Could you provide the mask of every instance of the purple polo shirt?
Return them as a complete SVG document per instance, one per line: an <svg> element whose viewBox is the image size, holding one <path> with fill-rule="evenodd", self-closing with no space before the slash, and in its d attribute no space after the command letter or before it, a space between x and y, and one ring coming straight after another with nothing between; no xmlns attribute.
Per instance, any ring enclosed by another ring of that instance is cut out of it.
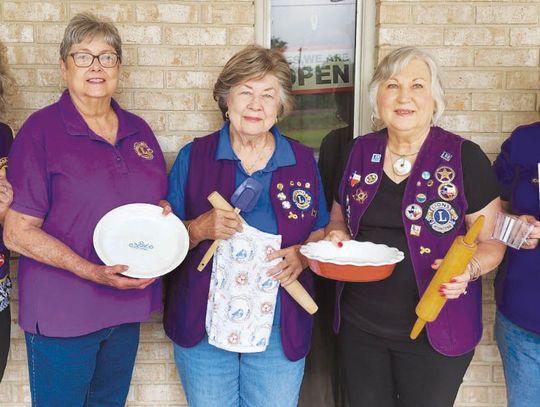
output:
<svg viewBox="0 0 540 407"><path fill-rule="evenodd" d="M91 130L73 105L69 93L65 90L59 101L32 114L17 134L10 154L8 177L13 186L15 197L11 207L18 212L43 219L42 229L68 246L76 253L94 263L102 264L93 247L93 230L100 218L113 208L130 203L147 203L156 204L166 195L166 171L164 158L153 132L144 120L124 110L113 99L112 106L119 119L117 143L113 147ZM70 272L49 266L21 255L18 276L19 298L19 325L27 332L56 337L72 337L91 333L106 327L149 319L151 312L160 310L161 304L161 287L159 281L143 290L121 290L82 279Z"/></svg>

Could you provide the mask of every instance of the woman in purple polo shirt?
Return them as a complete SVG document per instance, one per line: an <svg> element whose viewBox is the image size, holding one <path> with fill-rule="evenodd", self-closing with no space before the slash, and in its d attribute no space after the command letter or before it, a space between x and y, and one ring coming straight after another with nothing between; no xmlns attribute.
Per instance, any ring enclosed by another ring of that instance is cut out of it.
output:
<svg viewBox="0 0 540 407"><path fill-rule="evenodd" d="M482 332L481 315L481 283L478 277L496 267L501 260L504 246L489 240L493 222L500 205L495 181L487 158L477 145L435 126L444 111L444 95L438 68L433 58L415 47L404 47L391 52L380 62L368 87L374 124L380 131L356 139L344 170L339 192L333 205L328 232L333 240L355 239L394 246L405 253L405 258L387 279L378 282L338 284L336 326L339 330L338 347L344 368L349 401L352 406L403 407L451 407ZM408 337L416 319L415 306L456 236L463 234L479 215L486 215L486 223L479 237L478 251L464 273L440 287L440 295L449 299L438 318L427 326L422 335L414 341Z"/></svg>
<svg viewBox="0 0 540 407"><path fill-rule="evenodd" d="M274 124L291 110L293 101L290 68L280 51L249 46L235 55L227 62L214 87L214 97L222 112L225 123L221 130L190 143L180 151L170 174L168 199L175 213L187 222L192 249L180 269L173 273L167 288L164 322L166 332L173 342L176 363L189 405L193 407L256 406L296 407L304 369L304 358L309 349L312 319L281 287L297 280L313 294L313 281L309 271L304 271L307 261L298 253L298 246L308 240L321 239L328 219L322 186L312 151L303 145L283 136ZM236 240L235 232L248 228L233 211L213 210L206 198L214 189L229 201L234 192L248 178L257 181L263 190L252 211L240 213L249 226L259 230L243 241ZM229 246L239 242L239 257L224 258L213 267L211 263L200 273L196 267L215 238L226 239ZM275 244L273 254L256 246L262 238L267 239L281 234L281 246ZM228 307L227 318L218 319L212 311ZM268 261L277 263L265 274L257 274ZM219 292L224 296L209 294L211 287L214 291L223 287L233 288ZM243 323L253 314L253 327ZM272 298L266 297L265 291L274 289ZM253 266L248 271L243 267L244 261ZM231 300L221 301L230 294ZM255 265L251 259L261 259ZM258 301L264 296L268 301Z"/></svg>
<svg viewBox="0 0 540 407"><path fill-rule="evenodd" d="M11 282L9 278L9 250L5 247L0 237L0 380L1 382L5 369L10 345L11 317L9 299L11 288ZM6 213L12 200L12 189L10 184L6 181L5 173L7 166L7 158L13 139L13 131L7 124L0 122L0 225L3 224ZM14 85L14 81L9 72L5 52L5 47L0 42L0 113L5 113L6 104L5 93ZM0 226L0 234L3 228Z"/></svg>
<svg viewBox="0 0 540 407"><path fill-rule="evenodd" d="M517 214L524 220L534 225L534 229L520 250L508 248L503 263L499 268L495 282L497 309L495 333L503 364L507 389L508 407L527 407L540 405L540 331L540 249L537 242L540 236L539 207L539 178L538 165L540 161L540 122L518 127L503 144L494 165L501 192L503 207L509 212Z"/></svg>
<svg viewBox="0 0 540 407"><path fill-rule="evenodd" d="M90 14L78 14L68 23L60 49L60 70L67 87L57 102L32 114L18 132L11 151L8 178L12 184L15 198L6 216L4 235L8 248L21 253L18 276L19 298L19 324L25 332L33 406L79 406L84 405L123 406L127 396L139 339L139 323L150 318L151 313L160 309L161 297L160 283L151 279L133 279L120 275L128 268L122 265L104 266L93 249L92 238L94 227L102 216L112 209L125 204L142 202L156 204L166 195L165 162L154 134L143 119L122 109L112 97L117 88L122 53L120 36L115 26Z"/></svg>

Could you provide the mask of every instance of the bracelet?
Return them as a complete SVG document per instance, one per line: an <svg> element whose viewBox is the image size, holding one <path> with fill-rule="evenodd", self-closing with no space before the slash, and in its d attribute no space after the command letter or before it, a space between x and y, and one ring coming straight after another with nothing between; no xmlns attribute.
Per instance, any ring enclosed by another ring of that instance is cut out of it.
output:
<svg viewBox="0 0 540 407"><path fill-rule="evenodd" d="M472 257L468 265L469 267L470 282L478 280L481 277L482 273L481 266L477 258L473 257Z"/></svg>

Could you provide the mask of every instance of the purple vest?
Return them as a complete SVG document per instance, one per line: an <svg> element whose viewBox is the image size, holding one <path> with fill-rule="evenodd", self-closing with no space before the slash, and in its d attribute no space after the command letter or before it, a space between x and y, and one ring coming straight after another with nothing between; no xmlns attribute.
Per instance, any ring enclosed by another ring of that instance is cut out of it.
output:
<svg viewBox="0 0 540 407"><path fill-rule="evenodd" d="M318 209L319 196L317 171L313 159L312 151L299 143L289 140L295 156L297 165L281 167L272 173L271 190L262 192L272 194L272 203L278 226L278 231L282 236L282 248L303 243L313 230ZM208 267L201 273L195 269L212 241L205 240L190 251L181 266L170 275L167 285L164 319L164 325L167 335L177 344L184 347L192 347L199 343L205 335L205 319L211 271ZM192 219L212 209L207 197L211 192L217 190L228 201L235 190L235 171L236 162L231 160L215 160L219 136L218 132L194 140L190 154L189 174L185 194L186 219ZM305 356L309 349L312 326L312 317L299 306L286 291L280 287L281 309L281 338L285 354L289 360L298 360ZM285 210L277 196L281 190L289 197L295 186L291 180L311 185L313 209L303 215L294 211L294 206ZM310 294L314 295L313 278L310 272L305 270L298 279Z"/></svg>
<svg viewBox="0 0 540 407"><path fill-rule="evenodd" d="M419 295L423 294L434 274L431 265L434 260L445 256L455 238L466 233L465 217L468 205L465 195L461 162L461 152L462 138L437 127L432 127L419 153L409 177L402 201L402 215L409 251L415 274ZM382 178L387 137L386 130L357 138L351 152L340 186L340 196L343 213L352 236L357 236L360 220L376 194ZM473 349L479 341L482 333L481 308L481 283L479 279L467 287L468 294L457 299L448 301L435 321L427 324L427 334L432 347L443 355L456 356L466 353ZM337 290L335 330L339 330L340 318L340 298L344 287L344 283L338 283Z"/></svg>

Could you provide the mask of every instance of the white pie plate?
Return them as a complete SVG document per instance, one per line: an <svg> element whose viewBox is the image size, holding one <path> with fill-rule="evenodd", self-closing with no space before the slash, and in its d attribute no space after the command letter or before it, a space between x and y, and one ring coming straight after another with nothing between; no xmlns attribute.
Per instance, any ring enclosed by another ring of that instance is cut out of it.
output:
<svg viewBox="0 0 540 407"><path fill-rule="evenodd" d="M162 216L162 208L155 205L139 203L135 203L118 207L110 211L102 217L94 229L93 242L96 253L105 265L126 265L130 268L122 274L133 278L151 278L163 275L173 270L183 261L187 254L189 246L189 239L188 234L181 220L172 213L166 216Z"/></svg>
<svg viewBox="0 0 540 407"><path fill-rule="evenodd" d="M395 248L382 244L375 244L371 242L359 242L354 240L344 241L342 247L339 247L334 243L324 240L316 242L311 242L301 247L300 252L306 257L314 260L332 263L342 265L365 266L378 266L399 263L404 257L404 253Z"/></svg>

